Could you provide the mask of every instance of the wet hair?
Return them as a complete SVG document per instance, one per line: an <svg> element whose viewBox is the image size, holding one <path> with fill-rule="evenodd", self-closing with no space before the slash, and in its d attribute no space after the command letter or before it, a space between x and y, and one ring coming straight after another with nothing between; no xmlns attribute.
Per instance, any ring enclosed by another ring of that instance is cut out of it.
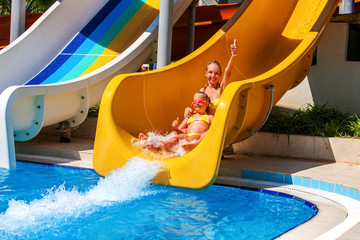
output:
<svg viewBox="0 0 360 240"><path fill-rule="evenodd" d="M209 61L206 65L206 72L208 70L208 66L212 64L215 64L219 67L220 71L220 75L222 75L222 71L220 63L216 60L213 60Z"/></svg>
<svg viewBox="0 0 360 240"><path fill-rule="evenodd" d="M206 109L206 113L209 113L209 107L211 103L210 97L203 91L199 91L195 93L195 95L198 94L202 94L202 95L205 101L206 100L209 104Z"/></svg>

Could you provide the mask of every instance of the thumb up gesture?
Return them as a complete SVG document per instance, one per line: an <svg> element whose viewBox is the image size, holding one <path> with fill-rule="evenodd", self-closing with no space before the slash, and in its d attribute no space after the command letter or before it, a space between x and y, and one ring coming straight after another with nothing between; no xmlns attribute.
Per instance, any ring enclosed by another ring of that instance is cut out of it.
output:
<svg viewBox="0 0 360 240"><path fill-rule="evenodd" d="M230 45L230 51L232 56L236 56L237 54L237 41L235 38L233 44Z"/></svg>

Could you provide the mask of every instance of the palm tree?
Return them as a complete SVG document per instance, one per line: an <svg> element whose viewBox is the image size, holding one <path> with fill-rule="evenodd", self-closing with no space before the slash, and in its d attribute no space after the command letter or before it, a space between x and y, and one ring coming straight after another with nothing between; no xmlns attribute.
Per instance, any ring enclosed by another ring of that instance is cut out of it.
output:
<svg viewBox="0 0 360 240"><path fill-rule="evenodd" d="M44 12L57 0L27 0L26 3L27 3L26 7L26 11L27 13L40 12Z"/></svg>
<svg viewBox="0 0 360 240"><path fill-rule="evenodd" d="M0 0L0 15L5 15L10 14L11 4L11 0Z"/></svg>
<svg viewBox="0 0 360 240"><path fill-rule="evenodd" d="M26 12L29 13L43 12L47 10L56 0L26 0ZM11 13L11 0L0 0L0 15L6 15Z"/></svg>

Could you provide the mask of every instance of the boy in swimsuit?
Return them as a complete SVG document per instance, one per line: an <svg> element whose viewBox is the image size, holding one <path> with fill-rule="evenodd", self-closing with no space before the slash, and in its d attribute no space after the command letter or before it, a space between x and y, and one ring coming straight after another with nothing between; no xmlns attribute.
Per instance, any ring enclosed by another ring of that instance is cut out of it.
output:
<svg viewBox="0 0 360 240"><path fill-rule="evenodd" d="M153 144L149 144L145 147L149 150L155 150L160 151L164 153L169 153L175 150L180 147L179 141L183 139L190 143L181 146L184 150L189 151L193 149L203 138L208 130L211 124L213 119L213 115L208 115L207 112L210 104L210 100L208 96L203 92L199 91L200 92L195 93L192 104L195 113L189 117L185 117L185 119L179 124L179 118L173 121L172 125L173 129L178 135L164 142L159 140L159 144L155 147ZM139 138L140 140L144 140L147 138L144 134L140 133Z"/></svg>

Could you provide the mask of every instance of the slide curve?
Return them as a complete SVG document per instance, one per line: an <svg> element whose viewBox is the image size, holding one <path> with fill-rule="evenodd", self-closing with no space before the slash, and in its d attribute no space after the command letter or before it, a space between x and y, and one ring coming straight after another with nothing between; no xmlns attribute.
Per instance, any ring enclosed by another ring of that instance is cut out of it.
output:
<svg viewBox="0 0 360 240"><path fill-rule="evenodd" d="M0 52L0 67L2 75L0 81L0 146L1 158L0 167L9 168L16 168L14 141L28 141L37 135L41 128L67 120L73 128L85 120L88 108L100 102L104 90L108 82L115 76L121 73L136 72L143 63L156 58L155 54L160 0L63 0L55 2L51 8L40 17L28 30L12 43ZM191 0L178 0L174 2L173 15L173 25L190 4Z"/></svg>
<svg viewBox="0 0 360 240"><path fill-rule="evenodd" d="M236 38L238 45L238 55L235 60L230 83L222 94L212 125L202 142L191 151L182 157L158 160L163 164L163 169L152 181L157 184L196 189L203 189L210 186L215 181L220 164L223 147L249 137L261 128L273 106L284 94L289 89L300 83L307 74L311 66L313 53L321 35L336 7L338 0L245 0L231 19L210 39L202 46L191 54L180 60L163 68L145 73L126 74L117 76L109 83L102 98L95 141L93 160L95 170L103 176L115 169L121 167L132 157L141 154L141 150L131 144L131 140L141 132L154 131L171 131L171 122L178 117L182 118L185 107L189 106L195 93L207 82L204 76L206 62L216 58L224 68L230 57L229 46Z"/></svg>

